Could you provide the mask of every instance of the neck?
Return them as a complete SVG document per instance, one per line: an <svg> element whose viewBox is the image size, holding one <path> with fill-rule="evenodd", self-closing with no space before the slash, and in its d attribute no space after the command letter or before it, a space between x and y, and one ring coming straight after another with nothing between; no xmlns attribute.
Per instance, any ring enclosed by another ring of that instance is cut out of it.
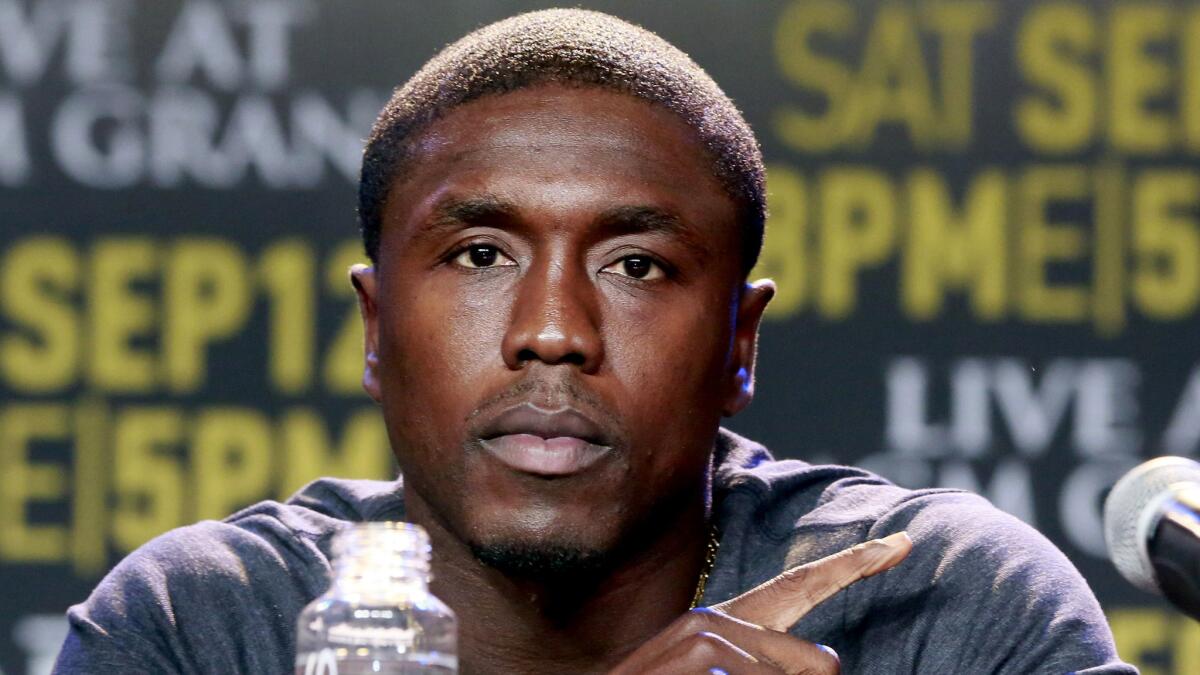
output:
<svg viewBox="0 0 1200 675"><path fill-rule="evenodd" d="M708 495L702 494L667 523L658 524L642 546L634 547L591 578L550 581L512 578L478 561L460 538L450 532L419 495L410 491L406 495L406 518L427 528L434 551L432 591L456 612L459 623L460 673L518 673L603 672L685 612L691 604L704 563L709 533Z"/></svg>

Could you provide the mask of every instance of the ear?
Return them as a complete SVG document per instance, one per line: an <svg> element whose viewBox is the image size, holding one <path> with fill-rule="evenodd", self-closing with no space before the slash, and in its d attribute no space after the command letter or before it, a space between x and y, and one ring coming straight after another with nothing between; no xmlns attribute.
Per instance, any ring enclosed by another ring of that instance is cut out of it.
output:
<svg viewBox="0 0 1200 675"><path fill-rule="evenodd" d="M363 388L377 403L382 399L379 379L379 346L377 288L377 277L375 268L364 264L355 264L349 270L350 280L356 292L364 330L364 359Z"/></svg>
<svg viewBox="0 0 1200 675"><path fill-rule="evenodd" d="M730 364L730 379L722 412L727 417L735 415L749 405L754 396L754 377L759 327L766 308L776 291L774 282L767 278L751 283L747 283L742 286L735 323Z"/></svg>

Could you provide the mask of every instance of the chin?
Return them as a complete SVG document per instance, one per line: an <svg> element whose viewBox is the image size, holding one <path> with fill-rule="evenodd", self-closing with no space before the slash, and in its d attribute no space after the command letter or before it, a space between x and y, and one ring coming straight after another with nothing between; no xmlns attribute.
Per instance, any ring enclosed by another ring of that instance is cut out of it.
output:
<svg viewBox="0 0 1200 675"><path fill-rule="evenodd" d="M589 509L568 505L527 504L510 504L508 509L495 505L483 512L477 512L466 532L466 542L477 560L509 576L548 580L554 577L576 577L603 571L612 558L620 527L619 521L597 515L598 508Z"/></svg>
<svg viewBox="0 0 1200 675"><path fill-rule="evenodd" d="M559 580L572 580L601 573L608 567L611 551L578 545L550 542L494 541L483 543L472 542L470 546L473 554L481 562L499 571L507 576L545 582Z"/></svg>

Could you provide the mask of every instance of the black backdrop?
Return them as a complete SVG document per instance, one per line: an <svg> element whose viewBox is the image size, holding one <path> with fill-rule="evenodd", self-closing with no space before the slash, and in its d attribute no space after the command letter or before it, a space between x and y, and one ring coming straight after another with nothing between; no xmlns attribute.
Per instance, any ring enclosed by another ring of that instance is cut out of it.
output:
<svg viewBox="0 0 1200 675"><path fill-rule="evenodd" d="M643 24L691 53L737 101L757 131L769 164L772 216L761 272L778 280L781 292L763 331L757 402L730 426L768 444L779 456L862 464L905 484L969 487L1033 524L1061 546L1092 583L1112 622L1123 655L1149 673L1200 672L1200 629L1122 581L1104 559L1099 507L1114 478L1147 456L1196 453L1200 440L1200 163L1200 4L1180 2L904 2L695 0L585 3ZM82 599L115 560L158 532L290 491L316 474L383 476L392 470L381 425L358 386L360 345L344 269L358 258L353 195L360 141L385 96L441 46L483 23L545 4L536 2L0 0L0 668L9 673L41 672L57 652L65 606Z"/></svg>

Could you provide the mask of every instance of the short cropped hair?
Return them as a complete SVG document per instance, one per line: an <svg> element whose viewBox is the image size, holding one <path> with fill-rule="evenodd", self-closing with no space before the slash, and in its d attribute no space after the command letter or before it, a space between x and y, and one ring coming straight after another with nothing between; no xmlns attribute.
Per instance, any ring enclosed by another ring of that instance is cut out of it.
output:
<svg viewBox="0 0 1200 675"><path fill-rule="evenodd" d="M743 273L748 274L761 250L766 213L765 173L758 141L737 107L698 64L676 47L643 28L599 12L575 9L552 9L523 14L485 26L447 46L394 93L379 115L365 146L359 189L359 218L366 254L377 264L383 207L391 186L403 178L414 142L428 125L456 107L483 96L508 92L542 84L593 86L628 94L671 110L693 130L712 164L714 175L737 204Z"/></svg>

